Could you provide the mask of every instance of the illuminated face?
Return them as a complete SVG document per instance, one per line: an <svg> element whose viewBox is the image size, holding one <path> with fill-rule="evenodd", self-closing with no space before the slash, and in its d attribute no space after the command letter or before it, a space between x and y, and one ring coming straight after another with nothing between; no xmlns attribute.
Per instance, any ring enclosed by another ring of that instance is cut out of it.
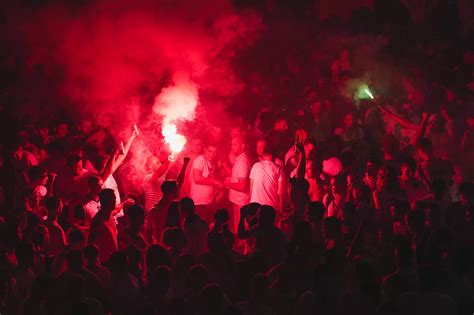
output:
<svg viewBox="0 0 474 315"><path fill-rule="evenodd" d="M241 136L242 136L242 131L240 127L234 127L230 129L230 134L231 138L235 138Z"/></svg>
<svg viewBox="0 0 474 315"><path fill-rule="evenodd" d="M295 133L295 138L304 143L308 137L308 134L306 130L302 129L297 129Z"/></svg>
<svg viewBox="0 0 474 315"><path fill-rule="evenodd" d="M235 155L239 155L243 152L244 148L244 145L241 139L239 138L233 138L231 142L231 152Z"/></svg>
<svg viewBox="0 0 474 315"><path fill-rule="evenodd" d="M203 150L203 144L201 140L199 139L195 139L193 143L192 152L195 154L201 154Z"/></svg>
<svg viewBox="0 0 474 315"><path fill-rule="evenodd" d="M213 146L209 146L205 148L204 153L205 158L209 161L213 161L216 158L217 148Z"/></svg>
<svg viewBox="0 0 474 315"><path fill-rule="evenodd" d="M169 161L168 158L170 155L167 151L163 150L159 152L159 158L157 159L159 159L158 163L161 164L163 164ZM158 166L159 168L159 165Z"/></svg>
<svg viewBox="0 0 474 315"><path fill-rule="evenodd" d="M149 156L147 163L147 167L151 172L155 172L159 169L160 165L160 163L159 159L155 156L151 156L150 158Z"/></svg>
<svg viewBox="0 0 474 315"><path fill-rule="evenodd" d="M80 127L83 134L88 135L92 132L93 126L92 122L89 120L83 120Z"/></svg>
<svg viewBox="0 0 474 315"><path fill-rule="evenodd" d="M48 128L44 127L42 127L38 129L38 134L41 138L46 139L49 137L49 132Z"/></svg>
<svg viewBox="0 0 474 315"><path fill-rule="evenodd" d="M411 178L413 174L411 170L407 165L403 164L401 167L401 173L403 178Z"/></svg>
<svg viewBox="0 0 474 315"><path fill-rule="evenodd" d="M72 166L73 173L77 176L82 175L83 171L83 165L82 160L79 160L77 163Z"/></svg>
<svg viewBox="0 0 474 315"><path fill-rule="evenodd" d="M275 129L276 130L284 131L288 130L288 125L286 120L285 119L281 119L281 120L275 122L274 130Z"/></svg>
<svg viewBox="0 0 474 315"><path fill-rule="evenodd" d="M258 156L262 156L265 149L266 143L266 141L264 140L259 140L258 142L257 140L256 147L256 152Z"/></svg>
<svg viewBox="0 0 474 315"><path fill-rule="evenodd" d="M100 121L100 125L103 129L108 130L110 130L112 127L112 119L110 115L105 115L101 117Z"/></svg>
<svg viewBox="0 0 474 315"><path fill-rule="evenodd" d="M59 124L56 129L56 133L57 137L62 138L66 137L68 133L68 125L64 123L60 124Z"/></svg>

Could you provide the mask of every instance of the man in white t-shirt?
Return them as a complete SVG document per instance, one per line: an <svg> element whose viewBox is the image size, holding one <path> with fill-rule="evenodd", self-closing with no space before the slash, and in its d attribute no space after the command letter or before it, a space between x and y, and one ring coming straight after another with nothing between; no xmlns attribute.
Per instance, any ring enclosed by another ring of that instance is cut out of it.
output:
<svg viewBox="0 0 474 315"><path fill-rule="evenodd" d="M243 206L248 204L250 200L249 178L251 167L251 161L249 155L246 151L246 147L245 142L242 136L235 136L231 142L231 152L236 158L232 168L232 172L231 176L225 180L225 185L229 190L229 200L232 204L233 216L233 224L234 232L237 233L238 225L240 217L240 208Z"/></svg>
<svg viewBox="0 0 474 315"><path fill-rule="evenodd" d="M265 148L259 162L255 163L252 168L250 174L250 203L254 202L263 205L270 205L277 211L281 211L282 207L282 195L284 187L284 172L283 168L274 163L272 153L266 148Z"/></svg>
<svg viewBox="0 0 474 315"><path fill-rule="evenodd" d="M204 154L197 156L194 160L192 166L192 172L193 178L191 185L190 196L193 200L196 207L196 212L209 223L212 221L214 213L215 196L217 188L222 188L224 187L223 183L215 179L215 170L216 166L214 162L215 158L216 158L217 146L213 144L209 144L204 147Z"/></svg>

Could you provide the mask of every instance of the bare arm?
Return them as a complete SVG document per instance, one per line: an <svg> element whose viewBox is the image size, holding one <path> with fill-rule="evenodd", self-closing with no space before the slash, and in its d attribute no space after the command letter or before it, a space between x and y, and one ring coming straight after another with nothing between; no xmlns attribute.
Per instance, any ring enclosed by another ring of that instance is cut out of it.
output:
<svg viewBox="0 0 474 315"><path fill-rule="evenodd" d="M47 192L48 190L47 197L49 197L53 196L54 188L54 183L57 176L58 175L54 173L50 173L49 176L48 181Z"/></svg>
<svg viewBox="0 0 474 315"><path fill-rule="evenodd" d="M241 207L240 219L238 226L238 238L241 239L247 239L255 237L255 233L256 231L255 229L251 229L247 230L245 227L245 221L246 217L243 212Z"/></svg>
<svg viewBox="0 0 474 315"><path fill-rule="evenodd" d="M410 142L412 145L416 145L424 136L426 131L427 126L429 117L427 113L423 113L422 120L421 124L418 127L416 133Z"/></svg>
<svg viewBox="0 0 474 315"><path fill-rule="evenodd" d="M283 208L283 197L284 185L284 181L282 180L281 179L278 183L278 188L277 192L278 198L278 205L280 212Z"/></svg>
<svg viewBox="0 0 474 315"><path fill-rule="evenodd" d="M180 187L184 181L186 170L190 161L191 160L187 157L186 156L183 160L183 164L179 172L176 180L178 185L178 187Z"/></svg>
<svg viewBox="0 0 474 315"><path fill-rule="evenodd" d="M231 189L241 192L245 193L249 193L249 179L247 178L238 178L238 182L236 183L234 183L228 182L226 186Z"/></svg>
<svg viewBox="0 0 474 315"><path fill-rule="evenodd" d="M110 156L108 161L107 162L105 167L101 174L99 174L99 177L104 181L106 181L108 177L112 174L113 165L114 163L115 157L118 153L118 151L116 151Z"/></svg>
<svg viewBox="0 0 474 315"><path fill-rule="evenodd" d="M445 127L447 132L450 137L453 137L454 133L454 123L445 108L442 108L441 110L441 114L446 122L446 123Z"/></svg>
<svg viewBox="0 0 474 315"><path fill-rule="evenodd" d="M129 151L130 151L131 146L137 135L136 136L136 131L134 131L127 141L125 145L124 146L124 153L119 155L115 157L115 159L112 170L112 175L118 168L123 162L127 156Z"/></svg>
<svg viewBox="0 0 474 315"><path fill-rule="evenodd" d="M300 156L297 167L297 178L302 179L304 179L305 175L306 167L306 158L303 145L300 142L299 144L298 142L297 147L300 153Z"/></svg>
<svg viewBox="0 0 474 315"><path fill-rule="evenodd" d="M394 120L400 125L405 128L415 130L419 127L414 123L407 119L401 117L384 108L381 106L379 106L379 107L383 114L384 114L388 117Z"/></svg>
<svg viewBox="0 0 474 315"><path fill-rule="evenodd" d="M206 178L202 176L202 170L197 169L193 169L193 179L195 183L199 185L214 186L218 186L219 184L219 182L217 180Z"/></svg>

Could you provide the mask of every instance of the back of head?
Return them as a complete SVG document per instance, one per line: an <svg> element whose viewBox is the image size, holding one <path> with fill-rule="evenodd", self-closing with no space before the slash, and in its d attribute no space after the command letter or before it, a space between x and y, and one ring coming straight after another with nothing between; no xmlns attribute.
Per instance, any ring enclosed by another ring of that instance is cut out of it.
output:
<svg viewBox="0 0 474 315"><path fill-rule="evenodd" d="M104 189L100 192L99 197L100 202L101 206L101 209L113 210L115 208L115 204L116 200L114 191L111 189Z"/></svg>
<svg viewBox="0 0 474 315"><path fill-rule="evenodd" d="M161 186L161 189L164 195L174 195L178 193L178 186L176 181L172 180L165 180Z"/></svg>
<svg viewBox="0 0 474 315"><path fill-rule="evenodd" d="M100 186L100 183L102 179L98 176L90 176L88 179L88 185L90 189L91 189L95 187Z"/></svg>
<svg viewBox="0 0 474 315"><path fill-rule="evenodd" d="M182 229L178 227L169 227L164 230L164 231L162 235L162 241L166 246L175 247L184 247L186 244L186 238L184 233Z"/></svg>
<svg viewBox="0 0 474 315"><path fill-rule="evenodd" d="M84 220L85 218L85 210L83 206L79 204L74 207L73 216L73 218L77 220Z"/></svg>
<svg viewBox="0 0 474 315"><path fill-rule="evenodd" d="M217 222L224 223L228 221L229 219L229 213L227 209L223 208L218 210L217 210L214 215L214 220Z"/></svg>
<svg viewBox="0 0 474 315"><path fill-rule="evenodd" d="M89 244L84 248L83 253L88 265L92 265L96 263L98 258L99 250L96 244Z"/></svg>
<svg viewBox="0 0 474 315"><path fill-rule="evenodd" d="M76 249L81 249L85 246L87 238L87 236L85 232L81 230L76 228L72 228L69 233L68 238L68 243L71 248Z"/></svg>
<svg viewBox="0 0 474 315"><path fill-rule="evenodd" d="M69 155L66 160L66 165L69 167L74 167L81 159L79 155Z"/></svg>
<svg viewBox="0 0 474 315"><path fill-rule="evenodd" d="M317 201L313 201L308 205L307 212L307 217L310 222L318 221L322 221L323 218L326 211L326 209L322 202Z"/></svg>
<svg viewBox="0 0 474 315"><path fill-rule="evenodd" d="M35 166L31 166L28 172L28 176L31 182L33 183L48 175L47 171L42 166L36 165Z"/></svg>
<svg viewBox="0 0 474 315"><path fill-rule="evenodd" d="M195 207L194 202L191 198L185 197L180 200L180 211L184 216L188 216L189 215L194 214Z"/></svg>
<svg viewBox="0 0 474 315"><path fill-rule="evenodd" d="M272 206L266 205L262 205L259 210L258 213L258 221L260 225L267 226L273 226L275 221L276 216L276 212L274 208Z"/></svg>
<svg viewBox="0 0 474 315"><path fill-rule="evenodd" d="M146 269L149 271L153 270L160 265L171 266L171 261L169 257L169 255L167 251L162 245L156 244L152 244L147 248L146 255Z"/></svg>
<svg viewBox="0 0 474 315"><path fill-rule="evenodd" d="M71 250L67 255L67 265L69 270L75 272L76 272L82 269L83 261L84 257L83 256L83 252L80 250Z"/></svg>

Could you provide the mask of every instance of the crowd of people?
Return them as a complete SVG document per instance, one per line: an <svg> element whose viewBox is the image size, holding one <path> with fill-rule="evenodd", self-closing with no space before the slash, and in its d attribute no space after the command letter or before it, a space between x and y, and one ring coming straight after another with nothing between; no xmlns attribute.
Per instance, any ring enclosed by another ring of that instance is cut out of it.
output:
<svg viewBox="0 0 474 315"><path fill-rule="evenodd" d="M0 314L7 314L269 314L281 315L334 314L472 314L474 310L474 179L474 108L471 97L474 90L474 52L467 50L451 71L461 82L455 86L438 82L424 82L413 68L413 78L404 78L402 96L391 101L372 95L364 100L316 92L306 97L304 104L284 109L262 106L256 116L250 118L244 113L229 118L225 124L207 125L205 130L188 130L186 147L174 157L164 143L145 158L147 173L130 185L130 172L124 170L140 152L134 151L136 139L148 136L131 125L128 139L120 139L114 126L120 115L103 114L99 119L64 120L48 121L23 118L11 144L1 146L0 173ZM350 50L342 49L318 84L338 92L353 76Z"/></svg>

